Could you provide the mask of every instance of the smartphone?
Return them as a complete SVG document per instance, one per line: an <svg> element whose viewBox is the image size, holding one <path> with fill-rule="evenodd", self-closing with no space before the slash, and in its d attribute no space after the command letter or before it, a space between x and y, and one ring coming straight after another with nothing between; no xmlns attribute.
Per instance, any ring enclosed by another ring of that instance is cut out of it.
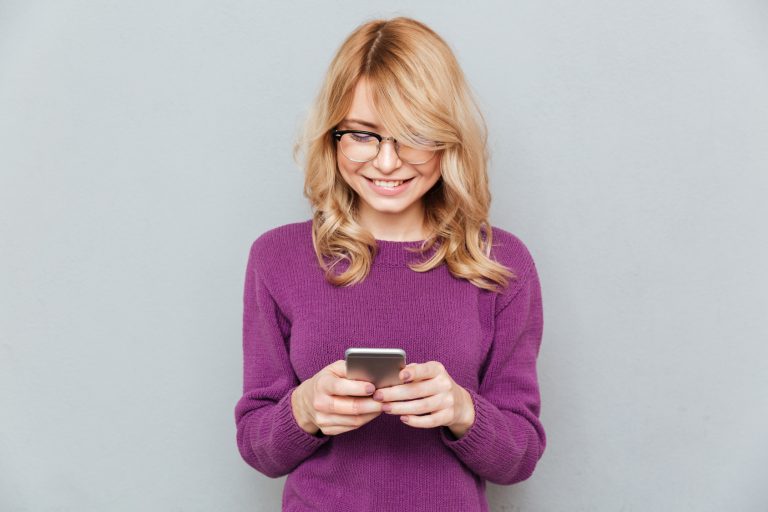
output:
<svg viewBox="0 0 768 512"><path fill-rule="evenodd" d="M382 388L400 384L399 373L406 365L406 355L404 349L394 348L348 348L345 352L347 379L362 380L373 383L376 388Z"/></svg>

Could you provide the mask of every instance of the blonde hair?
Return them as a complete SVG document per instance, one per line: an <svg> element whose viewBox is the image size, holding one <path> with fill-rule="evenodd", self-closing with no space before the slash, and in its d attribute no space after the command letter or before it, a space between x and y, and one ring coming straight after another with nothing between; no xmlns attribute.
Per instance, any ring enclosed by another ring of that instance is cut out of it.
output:
<svg viewBox="0 0 768 512"><path fill-rule="evenodd" d="M328 69L326 76L293 150L294 159L298 162L300 151L305 150L305 175L304 194L310 201L313 213L312 239L318 260L328 282L338 286L354 284L366 278L378 250L374 236L357 222L358 196L338 172L335 143L330 133L350 110L356 84L364 76L369 85L372 102L383 123L398 139L412 145L419 145L420 137L439 142L441 179L423 196L425 211L424 227L430 234L421 246L412 249L423 254L434 248L432 256L409 268L423 273L445 262L452 276L467 279L480 288L497 291L508 286L507 278L517 276L505 266L490 258L492 231L488 219L491 198L487 173L488 153L485 121L452 51L443 39L423 23L405 16L386 20L371 20L357 27L340 46ZM344 259L350 264L341 274L334 274L333 267Z"/></svg>

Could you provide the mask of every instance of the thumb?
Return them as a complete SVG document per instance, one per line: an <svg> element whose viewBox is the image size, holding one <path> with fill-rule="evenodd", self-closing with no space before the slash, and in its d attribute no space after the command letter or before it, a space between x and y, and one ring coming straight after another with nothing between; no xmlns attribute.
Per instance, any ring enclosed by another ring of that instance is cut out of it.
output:
<svg viewBox="0 0 768 512"><path fill-rule="evenodd" d="M346 361L342 359L343 360L338 360L327 366L326 368L337 377L346 378Z"/></svg>

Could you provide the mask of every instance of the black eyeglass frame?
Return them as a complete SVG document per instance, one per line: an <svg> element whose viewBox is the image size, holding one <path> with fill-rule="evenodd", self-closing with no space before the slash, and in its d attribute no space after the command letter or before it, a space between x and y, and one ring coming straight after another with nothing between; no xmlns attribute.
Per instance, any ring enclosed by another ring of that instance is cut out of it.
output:
<svg viewBox="0 0 768 512"><path fill-rule="evenodd" d="M377 152L371 159L363 161L354 160L349 157L342 151L345 157L351 161L358 163L365 163L373 160L378 156L381 146L382 141L386 141L388 140L392 141L395 146L395 150L400 158L398 150L400 146L397 140L393 137L384 137L377 133L363 130L356 130L352 129L348 130L341 130L335 129L331 132L334 139L339 143L342 136L347 133L357 133L372 136L377 139ZM430 161L440 149L431 149L432 154L428 159L422 162L410 162L403 160L412 165L421 165Z"/></svg>

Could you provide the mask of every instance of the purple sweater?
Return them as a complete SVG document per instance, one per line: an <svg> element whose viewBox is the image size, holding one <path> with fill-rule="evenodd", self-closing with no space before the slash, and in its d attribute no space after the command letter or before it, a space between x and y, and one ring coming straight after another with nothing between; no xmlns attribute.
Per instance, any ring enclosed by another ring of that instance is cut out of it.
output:
<svg viewBox="0 0 768 512"><path fill-rule="evenodd" d="M509 485L529 478L545 448L546 436L540 421L540 401L536 365L543 329L541 291L535 264L525 245L512 234L494 226L492 257L519 275L502 294L480 289L467 280L453 278L444 264L424 274L410 270L406 264L420 257L403 250L420 242L377 241L379 250L369 275L361 284L338 288L325 281L313 250L310 220L276 227L262 234L251 246L245 274L243 328L244 375L243 394L235 406L236 440L241 457L252 467L271 478L287 475L282 495L283 511L383 512L394 511L488 511L484 481ZM454 381L469 392L475 407L475 422L459 440L446 427L416 428L401 422L398 415L382 414L363 426L338 435L310 434L300 428L291 410L291 391L332 362L343 358L347 347L397 347L406 351L406 364L440 361Z"/></svg>

